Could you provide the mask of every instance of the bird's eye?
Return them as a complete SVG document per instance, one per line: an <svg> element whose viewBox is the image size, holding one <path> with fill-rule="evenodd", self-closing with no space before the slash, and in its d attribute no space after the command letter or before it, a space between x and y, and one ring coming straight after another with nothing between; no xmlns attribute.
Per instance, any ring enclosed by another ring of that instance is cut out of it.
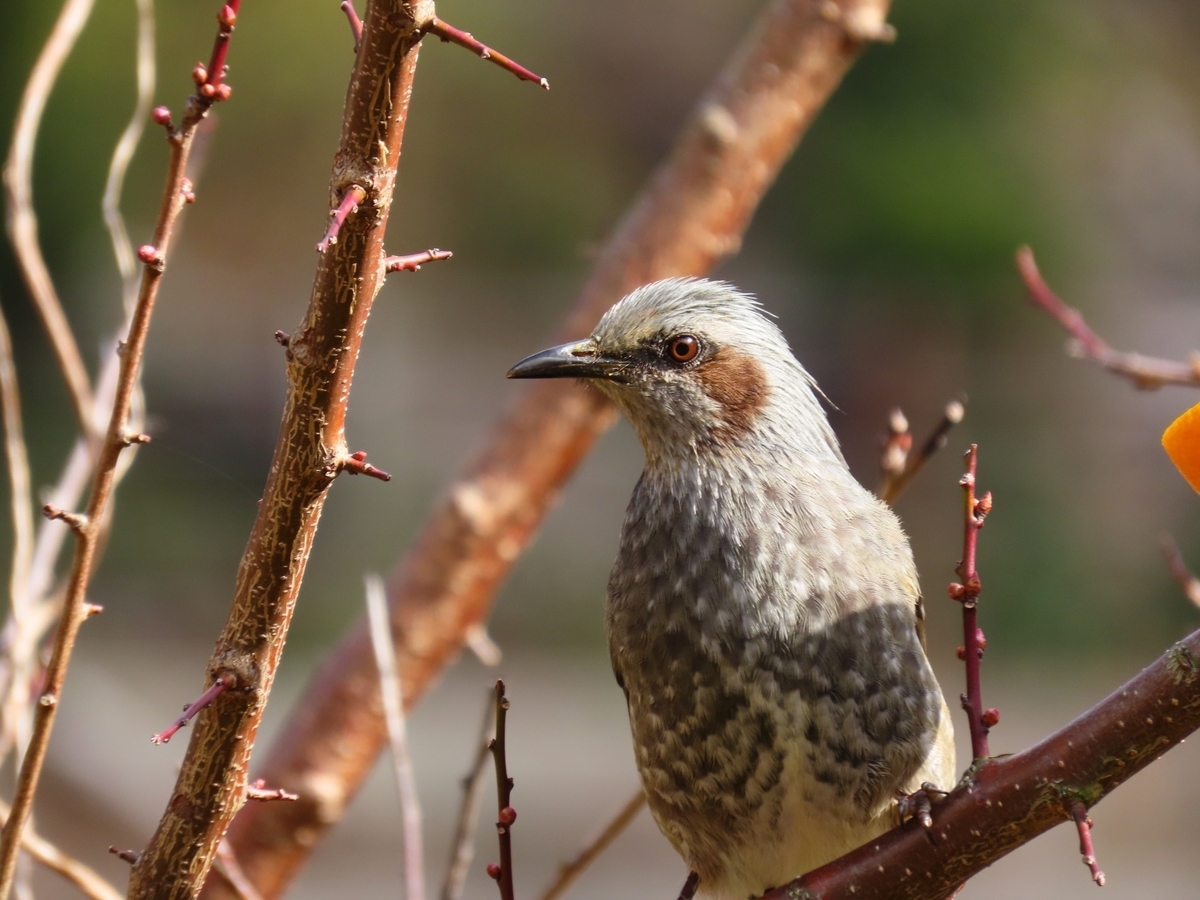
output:
<svg viewBox="0 0 1200 900"><path fill-rule="evenodd" d="M700 344L696 337L689 335L681 335L670 340L668 347L668 352L672 360L681 363L685 363L695 359L699 352Z"/></svg>

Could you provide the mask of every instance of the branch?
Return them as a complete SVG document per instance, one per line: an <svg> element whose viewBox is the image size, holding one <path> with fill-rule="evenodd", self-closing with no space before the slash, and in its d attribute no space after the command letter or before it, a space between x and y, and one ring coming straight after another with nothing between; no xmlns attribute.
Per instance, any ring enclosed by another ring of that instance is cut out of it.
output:
<svg viewBox="0 0 1200 900"><path fill-rule="evenodd" d="M506 56L480 42L469 33L458 29L435 17L425 25L424 31L435 35L445 42L452 42L477 54L481 58L492 62L517 76L519 79L539 84L542 88L549 90L550 85L547 79L537 75Z"/></svg>
<svg viewBox="0 0 1200 900"><path fill-rule="evenodd" d="M963 582L949 585L950 597L962 604L963 614L964 646L958 649L960 658L965 661L967 691L962 697L962 707L967 713L972 745L973 759L977 761L989 757L988 730L999 721L999 712L994 709L983 710L981 694L980 665L986 644L982 630L977 626L977 604L982 585L976 568L976 556L978 535L992 506L991 492L976 500L977 445L972 444L966 455L967 470L960 482L964 492L964 546L962 559L956 571Z"/></svg>
<svg viewBox="0 0 1200 900"><path fill-rule="evenodd" d="M1164 533L1160 539L1160 545L1172 576L1177 582L1188 600L1195 606L1200 608L1200 580L1191 572L1183 558L1178 546L1169 534Z"/></svg>
<svg viewBox="0 0 1200 900"><path fill-rule="evenodd" d="M403 822L404 848L405 900L424 900L424 870L422 836L422 818L407 738L403 706L403 695L388 618L384 584L377 574L372 573L364 577L366 598L374 655L379 674L381 693Z"/></svg>
<svg viewBox="0 0 1200 900"><path fill-rule="evenodd" d="M667 276L701 275L737 249L759 201L805 131L863 47L820 13L828 0L773 0L691 117L668 160L655 173L611 237L560 333L560 340L582 338L613 303L638 285ZM596 392L565 383L543 382L522 390L513 409L499 421L472 464L443 494L413 548L389 578L389 602L407 703L413 704L461 648L468 628L486 619L494 594L582 458L614 419L613 408ZM248 810L234 823L230 837L244 868L268 900L277 897L311 851L315 837L331 826L369 773L385 741L367 629L360 620L321 667L273 747L263 772L272 782L297 787L320 782L322 801ZM887 0L852 4L883 21Z"/></svg>
<svg viewBox="0 0 1200 900"><path fill-rule="evenodd" d="M639 787L636 791L611 820L605 825L597 836L586 844L572 860L561 867L554 881L541 895L540 900L554 900L563 895L574 882L598 857L604 853L646 805L645 792Z"/></svg>
<svg viewBox="0 0 1200 900"><path fill-rule="evenodd" d="M1026 285L1031 301L1052 316L1072 339L1068 346L1068 352L1073 356L1092 360L1114 373L1127 378L1139 389L1152 390L1168 385L1200 386L1200 354L1194 354L1188 363L1143 356L1139 354L1114 350L1089 327L1079 311L1069 307L1055 294L1042 277L1030 247L1021 247L1017 253L1016 260L1018 269Z"/></svg>
<svg viewBox="0 0 1200 900"><path fill-rule="evenodd" d="M495 766L497 790L498 819L496 825L499 846L500 864L488 864L487 873L497 881L501 900L515 900L512 865L511 829L516 820L516 813L511 804L512 779L508 776L506 756L506 715L510 705L505 695L504 681L497 680L495 687L495 735L489 744Z"/></svg>
<svg viewBox="0 0 1200 900"><path fill-rule="evenodd" d="M66 0L58 19L33 68L18 109L9 153L3 172L6 197L6 220L9 237L23 278L57 358L83 435L90 440L95 436L92 416L93 400L90 382L73 333L67 320L41 252L38 237L38 222L32 199L32 168L37 134L48 97L62 67L92 11L94 0ZM6 890L0 872L0 889Z"/></svg>
<svg viewBox="0 0 1200 900"><path fill-rule="evenodd" d="M22 839L22 847L36 862L57 873L73 884L86 896L94 900L122 900L122 895L100 875L88 866L70 856L30 829L26 829ZM7 820L11 809L0 801L0 819Z"/></svg>
<svg viewBox="0 0 1200 900"><path fill-rule="evenodd" d="M878 495L886 503L893 506L931 457L945 446L949 431L963 420L965 413L965 396L946 403L942 418L915 455L911 451L912 437L907 420L900 409L894 409L889 419L889 432L881 454L881 468L883 476Z"/></svg>
<svg viewBox="0 0 1200 900"><path fill-rule="evenodd" d="M147 335L175 226L187 198L185 171L196 130L214 102L228 95L218 91L206 96L200 91L190 99L181 127L168 135L172 154L150 254L139 252L145 263L141 283L126 337L122 344L114 400L106 432L96 455L95 473L85 515L77 517L75 550L51 657L44 675L44 683L35 712L30 740L20 766L11 814L0 834L0 900L7 900L14 878L22 832L31 811L72 652L81 625L89 616L86 594L98 556L122 453L129 445L131 406L137 387ZM232 17L240 0L235 0L218 15L221 34L232 28ZM84 406L83 434L90 434L90 406Z"/></svg>
<svg viewBox="0 0 1200 900"><path fill-rule="evenodd" d="M933 841L922 827L900 826L842 857L763 896L762 900L835 900L942 900L970 877L1052 827L1072 819L1076 802L1088 809L1200 727L1200 634L1198 630L1171 648L1148 668L1073 722L1035 746L1014 755L977 761L949 797L933 806Z"/></svg>
<svg viewBox="0 0 1200 900"><path fill-rule="evenodd" d="M362 42L351 77L329 194L339 202L355 185L365 191L356 213L342 224L338 238L318 259L313 291L304 319L289 341L287 356L287 395L269 476L240 566L230 612L208 665L208 678L228 672L236 676L239 687L197 718L174 790L155 833L131 874L129 900L184 900L198 894L226 829L245 801L245 772L286 638L295 602L328 489L348 454L344 431L347 403L366 321L383 276L383 247L420 39L420 25L433 14L427 0L372 0L366 8ZM301 795L294 804L254 804L248 811L312 805L315 798L305 785L264 772L267 782ZM244 848L233 842L232 849L252 882L259 881ZM220 76L210 64L206 84ZM374 672L368 643L365 662Z"/></svg>
<svg viewBox="0 0 1200 900"><path fill-rule="evenodd" d="M481 809L483 779L491 742L494 737L493 691L489 690L480 737L472 766L463 780L463 797L456 825L451 858L441 894L441 900L459 900L464 889L470 864L474 854L474 837Z"/></svg>

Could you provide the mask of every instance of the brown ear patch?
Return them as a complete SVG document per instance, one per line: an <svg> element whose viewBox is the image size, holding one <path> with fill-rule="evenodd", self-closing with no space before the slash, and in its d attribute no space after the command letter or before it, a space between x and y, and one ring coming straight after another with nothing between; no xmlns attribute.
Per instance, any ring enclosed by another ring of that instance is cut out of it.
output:
<svg viewBox="0 0 1200 900"><path fill-rule="evenodd" d="M727 348L719 348L696 369L697 378L706 395L720 406L721 426L718 437L736 439L751 430L759 412L766 403L769 391L766 376L759 362L750 356Z"/></svg>

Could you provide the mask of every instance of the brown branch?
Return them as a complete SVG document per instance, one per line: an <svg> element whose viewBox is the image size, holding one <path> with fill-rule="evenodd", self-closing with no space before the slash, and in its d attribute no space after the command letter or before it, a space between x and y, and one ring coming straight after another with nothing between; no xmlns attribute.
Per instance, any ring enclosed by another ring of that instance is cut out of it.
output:
<svg viewBox="0 0 1200 900"><path fill-rule="evenodd" d="M261 802L282 801L294 802L299 799L298 795L279 788L267 789L265 779L257 779L246 787L246 800Z"/></svg>
<svg viewBox="0 0 1200 900"><path fill-rule="evenodd" d="M489 690L480 737L472 766L463 780L463 796L457 820L451 857L441 894L441 900L459 900L464 889L470 864L474 854L474 837L481 809L483 780L495 726L493 691Z"/></svg>
<svg viewBox="0 0 1200 900"><path fill-rule="evenodd" d="M608 849L615 840L633 820L646 804L645 792L639 787L636 792L604 827L596 837L587 843L571 861L561 867L553 883L542 894L539 900L555 900L562 895L587 868Z"/></svg>
<svg viewBox="0 0 1200 900"><path fill-rule="evenodd" d="M1014 755L977 761L953 792L933 807L933 841L922 827L900 826L843 857L766 894L761 900L835 900L941 900L970 877L1052 827L1072 819L1072 805L1079 801L1088 809L1200 727L1200 634L1198 630L1184 639L1130 681L1074 721L1035 746Z"/></svg>
<svg viewBox="0 0 1200 900"><path fill-rule="evenodd" d="M515 75L522 80L533 82L548 90L550 86L547 79L538 75L499 52L485 45L476 39L469 33L456 28L435 17L425 25L424 31L438 37L444 42L452 42L469 50L481 58L492 62Z"/></svg>
<svg viewBox="0 0 1200 900"><path fill-rule="evenodd" d="M341 198L356 185L364 190L358 213L343 224L337 240L319 257L310 304L300 326L291 337L286 358L288 387L279 434L266 486L239 569L231 610L208 666L208 678L227 671L237 676L239 689L227 692L196 720L177 781L160 823L130 877L129 900L189 900L199 892L225 831L245 800L245 772L280 657L326 495L347 453L344 431L346 408L365 325L383 275L383 247L419 45L421 24L433 14L427 0L371 0L366 7L362 44L353 67L329 194ZM263 773L268 782L301 795L299 801L286 804L253 804L248 812L309 804L315 793L307 787ZM252 881L257 880L242 847L232 847Z"/></svg>
<svg viewBox="0 0 1200 900"><path fill-rule="evenodd" d="M991 492L976 500L977 445L972 444L965 457L967 470L960 482L964 492L964 546L962 558L956 571L963 582L949 585L949 596L962 605L963 614L964 646L959 648L959 655L965 662L967 691L962 697L962 705L968 717L974 761L989 757L988 730L999 721L999 712L993 709L983 710L980 677L980 664L986 644L983 634L977 623L977 604L982 585L976 568L976 558L978 534L992 505Z"/></svg>
<svg viewBox="0 0 1200 900"><path fill-rule="evenodd" d="M965 396L948 402L940 421L916 453L911 452L912 436L905 418L901 410L895 408L889 418L889 432L881 454L882 481L878 494L885 503L893 506L931 457L945 446L949 431L963 420L965 412Z"/></svg>
<svg viewBox="0 0 1200 900"><path fill-rule="evenodd" d="M563 341L586 336L604 311L634 287L665 276L700 275L736 250L761 197L862 48L819 12L827 0L773 0L691 117L668 160L654 175L610 238L558 338ZM389 600L407 703L415 702L462 646L467 628L486 619L495 592L585 453L614 420L612 406L597 393L567 383L541 382L522 391L515 406L497 425L471 465L444 493L411 551L389 578ZM367 629L361 619L318 671L268 756L263 775L302 794L301 803L252 808L237 818L230 838L243 866L267 900L277 897L305 860L317 837L333 824L370 771L385 739ZM855 3L883 20L888 0ZM320 801L303 799L308 785L321 785Z"/></svg>
<svg viewBox="0 0 1200 900"><path fill-rule="evenodd" d="M1180 586L1184 594L1193 605L1200 608L1200 580L1191 572L1183 558L1179 549L1172 537L1164 532L1160 539L1160 545L1172 576Z"/></svg>
<svg viewBox="0 0 1200 900"><path fill-rule="evenodd" d="M511 804L511 793L514 783L508 775L506 755L506 715L510 705L505 695L504 681L498 680L495 686L495 735L489 743L495 766L497 793L498 819L496 825L499 847L500 863L488 865L488 874L497 881L501 900L515 900L513 880L511 830L516 820L516 813Z"/></svg>
<svg viewBox="0 0 1200 900"><path fill-rule="evenodd" d="M453 256L452 252L433 248L423 252L409 255L386 257L384 261L385 271L389 273L401 271L418 271L421 265L429 262L448 259Z"/></svg>
<svg viewBox="0 0 1200 900"><path fill-rule="evenodd" d="M94 0L66 0L58 19L33 68L18 109L9 153L3 172L6 197L6 220L8 232L22 276L57 358L83 435L90 440L96 435L92 415L94 399L89 378L75 339L55 289L39 245L38 222L32 199L32 170L36 140L45 106L58 74L71 51L93 8Z"/></svg>
<svg viewBox="0 0 1200 900"><path fill-rule="evenodd" d="M1074 356L1093 360L1111 372L1127 378L1139 389L1152 390L1168 385L1200 386L1200 354L1194 353L1188 363L1145 356L1135 353L1114 350L1089 327L1079 311L1069 307L1056 295L1041 276L1031 249L1026 246L1017 250L1016 263L1032 302L1052 316L1071 338L1069 353Z"/></svg>
<svg viewBox="0 0 1200 900"><path fill-rule="evenodd" d="M218 847L216 858L212 867L228 882L238 896L239 900L262 900L261 896L246 876L227 841L222 840Z"/></svg>
<svg viewBox="0 0 1200 900"><path fill-rule="evenodd" d="M678 900L693 900L699 884L699 875L695 872L689 872L688 876L680 892Z"/></svg>
<svg viewBox="0 0 1200 900"><path fill-rule="evenodd" d="M153 238L155 261L145 266L127 337L122 341L116 391L107 429L99 449L91 491L85 515L65 519L76 532L75 550L51 657L44 676L44 683L35 712L31 735L18 775L11 814L0 834L0 900L7 900L13 882L22 833L32 807L72 652L80 627L89 616L86 595L97 558L122 452L126 449L131 409L137 386L146 341L171 238L185 199L185 171L197 126L220 95L191 97L181 127L169 136L171 152L166 183ZM84 434L91 433L85 421Z"/></svg>

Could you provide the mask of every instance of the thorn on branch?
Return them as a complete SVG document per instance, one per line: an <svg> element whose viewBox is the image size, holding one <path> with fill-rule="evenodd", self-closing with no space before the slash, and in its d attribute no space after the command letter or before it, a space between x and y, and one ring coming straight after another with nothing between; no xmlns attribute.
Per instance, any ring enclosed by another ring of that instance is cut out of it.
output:
<svg viewBox="0 0 1200 900"><path fill-rule="evenodd" d="M387 256L384 261L385 272L390 273L401 271L410 271L415 272L419 270L421 265L433 261L449 259L453 255L451 251L445 251L434 248L419 253L400 256Z"/></svg>
<svg viewBox="0 0 1200 900"><path fill-rule="evenodd" d="M1179 549L1171 535L1164 533L1160 539L1160 546L1172 575L1182 589L1184 594L1193 605L1200 607L1200 580L1195 577L1186 564Z"/></svg>
<svg viewBox="0 0 1200 900"><path fill-rule="evenodd" d="M550 87L547 79L537 75L506 56L480 42L469 33L456 28L435 17L424 27L423 32L434 34L444 42L453 42L475 53L483 59L488 60L514 74L520 79L538 84L546 90Z"/></svg>
<svg viewBox="0 0 1200 900"><path fill-rule="evenodd" d="M330 212L331 221L323 238L316 246L317 251L323 253L332 245L337 243L340 230L349 215L358 211L359 205L366 199L366 191L358 185L352 185L344 194L337 207Z"/></svg>
<svg viewBox="0 0 1200 900"><path fill-rule="evenodd" d="M86 531L89 521L85 514L72 513L58 508L50 504L45 504L42 509L43 515L51 521L57 520L62 521L77 535L81 535Z"/></svg>
<svg viewBox="0 0 1200 900"><path fill-rule="evenodd" d="M1200 387L1200 358L1194 353L1188 363L1142 356L1136 353L1117 351L1090 328L1079 311L1066 305L1045 282L1038 268L1031 248L1024 246L1017 251L1016 262L1031 301L1050 315L1071 338L1068 351L1071 355L1092 360L1114 373L1128 379L1139 389L1154 390L1168 384Z"/></svg>
<svg viewBox="0 0 1200 900"><path fill-rule="evenodd" d="M176 732L185 725L200 711L212 703L219 695L236 686L238 680L231 672L225 672L218 676L212 685L194 701L186 706L181 716L173 722L171 726L150 738L154 744L166 744Z"/></svg>
<svg viewBox="0 0 1200 900"><path fill-rule="evenodd" d="M294 801L298 799L298 795L287 791L281 788L266 789L264 779L257 779L246 787L246 799L263 802L272 801Z"/></svg>
<svg viewBox="0 0 1200 900"><path fill-rule="evenodd" d="M680 892L678 900L693 900L699 884L699 874L694 872L690 872Z"/></svg>
<svg viewBox="0 0 1200 900"><path fill-rule="evenodd" d="M109 846L109 853L134 866L139 860L140 854L132 850L124 849L120 849L114 846Z"/></svg>
<svg viewBox="0 0 1200 900"><path fill-rule="evenodd" d="M104 607L101 605L90 603L84 603L84 609L86 617L90 617L104 613Z"/></svg>
<svg viewBox="0 0 1200 900"><path fill-rule="evenodd" d="M390 481L393 476L365 462L368 454L364 451L358 451L340 460L340 469L354 475L362 474L383 481Z"/></svg>
<svg viewBox="0 0 1200 900"><path fill-rule="evenodd" d="M1075 823L1080 838L1080 850L1084 863L1088 868L1095 883L1099 886L1103 887L1105 883L1105 875L1098 865L1093 845L1091 834L1092 821L1083 802L1079 800L1074 800L1071 805L1071 815Z"/></svg>
<svg viewBox="0 0 1200 900"><path fill-rule="evenodd" d="M361 47L363 24L356 11L352 0L344 0L340 5L341 10L345 13L354 39L354 51L357 53Z"/></svg>

